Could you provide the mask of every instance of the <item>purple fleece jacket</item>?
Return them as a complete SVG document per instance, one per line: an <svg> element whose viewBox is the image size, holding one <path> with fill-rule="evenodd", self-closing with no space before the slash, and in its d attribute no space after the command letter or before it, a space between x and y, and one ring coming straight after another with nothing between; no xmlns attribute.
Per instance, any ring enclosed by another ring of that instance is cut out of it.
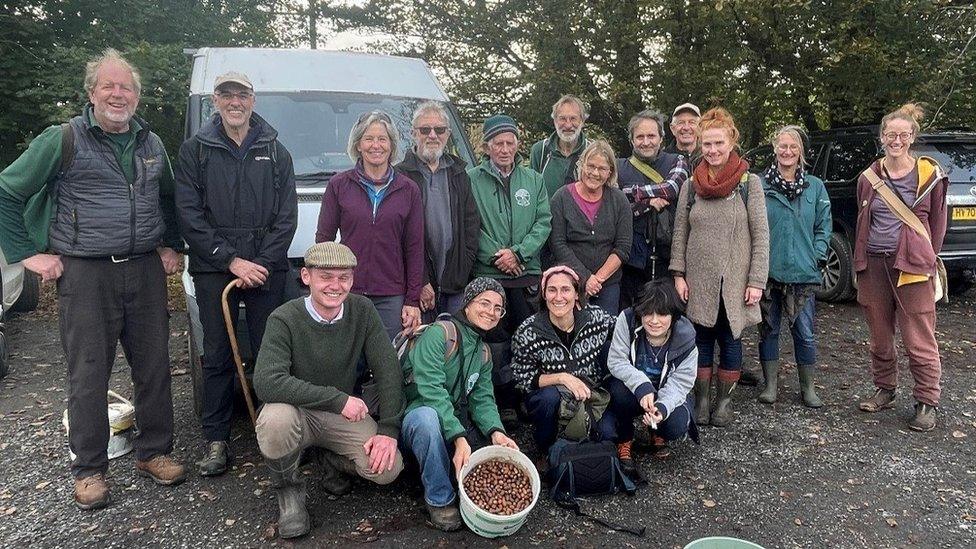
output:
<svg viewBox="0 0 976 549"><path fill-rule="evenodd" d="M316 242L336 240L337 230L341 235L341 241L353 251L358 261L351 292L368 296L405 296L405 305L419 306L424 270L424 224L421 192L415 182L397 172L377 208L375 220L370 200L354 168L332 177L323 196L316 233Z"/></svg>

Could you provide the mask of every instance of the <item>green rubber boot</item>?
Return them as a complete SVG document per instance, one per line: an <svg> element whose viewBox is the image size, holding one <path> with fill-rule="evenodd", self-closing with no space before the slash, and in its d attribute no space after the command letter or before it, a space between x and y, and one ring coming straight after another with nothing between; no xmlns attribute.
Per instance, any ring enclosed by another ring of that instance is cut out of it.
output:
<svg viewBox="0 0 976 549"><path fill-rule="evenodd" d="M732 392L738 381L739 375L739 371L726 371L720 370L718 375L717 394L717 403L714 411L712 412L710 420L712 426L719 427L727 427L732 421L732 417L730 405Z"/></svg>
<svg viewBox="0 0 976 549"><path fill-rule="evenodd" d="M697 425L709 425L710 404L709 393L710 393L712 372L711 365L704 367L699 367L697 371L697 376L693 390L695 399L694 412L694 418Z"/></svg>
<svg viewBox="0 0 976 549"><path fill-rule="evenodd" d="M776 402L778 389L778 380L779 360L775 361L762 361L761 363L765 381L765 387L758 397L759 401L766 404L772 404Z"/></svg>
<svg viewBox="0 0 976 549"><path fill-rule="evenodd" d="M801 398L804 405L811 408L819 408L823 406L823 402L815 392L814 379L814 365L798 365L798 373L801 390Z"/></svg>

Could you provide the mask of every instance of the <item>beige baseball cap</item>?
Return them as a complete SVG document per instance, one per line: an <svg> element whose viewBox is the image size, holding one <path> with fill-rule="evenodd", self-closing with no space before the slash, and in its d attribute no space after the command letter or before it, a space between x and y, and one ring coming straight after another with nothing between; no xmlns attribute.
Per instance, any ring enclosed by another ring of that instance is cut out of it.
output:
<svg viewBox="0 0 976 549"><path fill-rule="evenodd" d="M701 113L699 107L694 104L689 102L680 105L675 108L672 114L672 118L676 116L680 113L684 111L688 111L694 113L696 116L701 117Z"/></svg>
<svg viewBox="0 0 976 549"><path fill-rule="evenodd" d="M246 74L239 72L231 71L221 75L216 78L214 88L215 91L225 84L231 83L235 83L253 91L253 86Z"/></svg>

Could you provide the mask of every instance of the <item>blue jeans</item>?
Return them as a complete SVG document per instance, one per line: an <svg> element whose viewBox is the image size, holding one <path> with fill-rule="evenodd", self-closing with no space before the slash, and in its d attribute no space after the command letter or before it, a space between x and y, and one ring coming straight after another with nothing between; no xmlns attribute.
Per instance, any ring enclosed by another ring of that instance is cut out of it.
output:
<svg viewBox="0 0 976 549"><path fill-rule="evenodd" d="M594 296L588 298L588 304L598 305L611 315L615 317L619 314L620 297L621 287L620 282L604 285L600 293Z"/></svg>
<svg viewBox="0 0 976 549"><path fill-rule="evenodd" d="M616 378L611 378L606 387L611 396L609 412L614 416L616 431L611 439L618 443L634 440L634 418L643 415L644 411L635 395L627 387L623 382ZM688 433L691 423L691 410L694 405L694 397L689 393L685 402L674 410L670 410L666 419L657 426L656 434L668 441L681 439Z"/></svg>
<svg viewBox="0 0 976 549"><path fill-rule="evenodd" d="M419 462L426 503L434 507L443 507L449 505L455 500L456 494L453 479L453 467L447 445L442 433L440 421L436 411L432 407L421 406L406 414L401 424L400 443L415 456Z"/></svg>
<svg viewBox="0 0 976 549"><path fill-rule="evenodd" d="M790 328L793 341L795 358L798 365L812 365L816 363L816 346L814 334L815 298L812 294L798 314ZM782 320L782 296L780 292L772 292L770 296L769 318L763 320L769 332L761 335L759 346L760 361L777 361L780 356L779 346Z"/></svg>
<svg viewBox="0 0 976 549"><path fill-rule="evenodd" d="M529 392L526 399L526 406L534 428L534 437L539 453L546 456L549 449L556 440L559 432L558 420L560 404L560 393L556 386L548 386ZM611 440L614 432L614 425L615 421L612 414L608 410L601 419L596 427L597 435L600 440Z"/></svg>
<svg viewBox="0 0 976 549"><path fill-rule="evenodd" d="M719 368L723 370L740 371L742 366L742 350L741 339L733 338L727 314L724 305L724 300L721 300L715 327L706 327L698 324L694 324L696 332L696 344L699 352L698 367L704 367L713 365L715 344L717 340L720 350L720 359Z"/></svg>

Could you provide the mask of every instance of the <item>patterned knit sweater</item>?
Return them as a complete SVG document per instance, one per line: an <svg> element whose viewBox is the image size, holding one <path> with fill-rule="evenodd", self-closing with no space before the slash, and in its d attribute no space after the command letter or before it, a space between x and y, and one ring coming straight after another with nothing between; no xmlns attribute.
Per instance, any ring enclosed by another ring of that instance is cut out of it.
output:
<svg viewBox="0 0 976 549"><path fill-rule="evenodd" d="M559 339L547 313L542 311L528 318L520 325L512 339L513 369L518 387L526 392L539 389L538 383L540 375L567 372L576 375L585 375L598 384L608 375L607 364L607 355L615 323L615 319L598 306L590 305L576 313L575 334L568 349Z"/></svg>

